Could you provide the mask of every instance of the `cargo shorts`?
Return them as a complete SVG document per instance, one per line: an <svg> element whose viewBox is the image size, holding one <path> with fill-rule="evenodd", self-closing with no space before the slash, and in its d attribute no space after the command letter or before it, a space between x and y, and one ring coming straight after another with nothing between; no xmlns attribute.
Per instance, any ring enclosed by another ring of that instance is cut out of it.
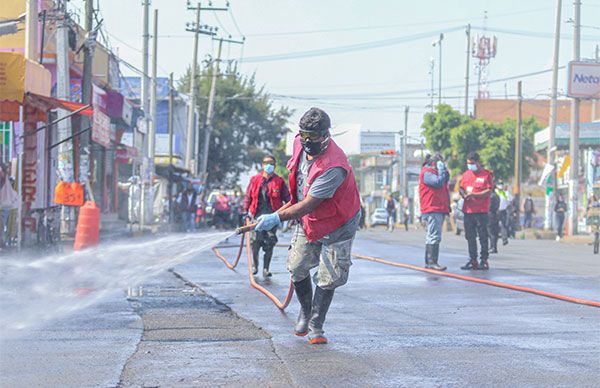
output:
<svg viewBox="0 0 600 388"><path fill-rule="evenodd" d="M295 229L288 252L287 268L291 275L292 281L297 282L303 280L310 275L310 269L317 268L317 270L313 276L313 280L316 285L323 289L332 290L345 284L348 279L350 266L352 265L351 256L351 250L354 237L346 240L332 242L328 242L320 240L313 242L309 242L306 238L302 225L298 224Z"/></svg>

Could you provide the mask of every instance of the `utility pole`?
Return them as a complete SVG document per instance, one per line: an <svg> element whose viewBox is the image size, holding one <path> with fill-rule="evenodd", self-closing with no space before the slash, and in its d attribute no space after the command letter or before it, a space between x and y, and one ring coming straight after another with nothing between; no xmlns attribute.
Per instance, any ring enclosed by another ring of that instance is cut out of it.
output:
<svg viewBox="0 0 600 388"><path fill-rule="evenodd" d="M598 100L596 99L592 99L594 100L591 100L592 105L591 112L591 119L590 121L592 122L597 119L597 110L596 106L598 102ZM600 45L596 45L595 50L595 60L596 62L600 62Z"/></svg>
<svg viewBox="0 0 600 388"><path fill-rule="evenodd" d="M85 30L87 34L84 50L84 58L82 84L82 103L86 105L91 104L92 100L92 65L94 44L91 40L96 39L92 36L93 24L93 0L85 0ZM94 200L93 190L89 182L89 170L91 150L90 143L90 130L79 135L79 181L85 185L90 198ZM80 122L81 122L80 131L91 127L91 120L86 116L82 116Z"/></svg>
<svg viewBox="0 0 600 388"><path fill-rule="evenodd" d="M201 7L199 2L196 9L196 20L194 26L194 44L192 66L190 84L190 104L188 110L188 115L186 137L185 168L191 170L192 166L194 138L195 116L197 86L197 75L196 75L198 63L197 64L198 46L198 38L200 31L200 17Z"/></svg>
<svg viewBox="0 0 600 388"><path fill-rule="evenodd" d="M556 128L557 106L558 63L559 61L560 34L561 15L562 5L562 0L557 0L556 5L555 30L552 75L552 82L549 125L549 137L547 153L548 164L554 167L550 175L551 183L554 189L546 195L545 208L545 229L549 230L553 229L553 218L554 199L557 195L557 190L555 158L556 151L555 142Z"/></svg>
<svg viewBox="0 0 600 388"><path fill-rule="evenodd" d="M435 111L434 110L434 73L435 61L433 57L431 57L430 60L430 69L429 73L431 76L431 88L430 95L431 99L430 104L431 112Z"/></svg>
<svg viewBox="0 0 600 388"><path fill-rule="evenodd" d="M409 106L405 106L404 115L405 113L404 122L404 133L401 139L401 186L401 192L404 198L408 198L408 183L407 160L407 148L408 128Z"/></svg>
<svg viewBox="0 0 600 388"><path fill-rule="evenodd" d="M464 114L466 117L469 113L469 84L470 62L470 55L471 47L470 49L471 41L471 27L469 23L466 28L467 43L466 56L466 60L465 83L465 101Z"/></svg>
<svg viewBox="0 0 600 388"><path fill-rule="evenodd" d="M520 203L521 185L522 163L522 144L521 140L522 134L522 81L518 81L518 94L517 117L517 122L515 140L515 159L514 174L515 178L514 187L514 196L517 207L516 211L518 216L520 212Z"/></svg>
<svg viewBox="0 0 600 388"><path fill-rule="evenodd" d="M444 34L440 32L439 38L438 40L433 42L432 44L434 47L437 45L439 49L439 61L438 68L439 72L438 89L438 104L439 106L442 102L442 42L444 38Z"/></svg>
<svg viewBox="0 0 600 388"><path fill-rule="evenodd" d="M148 156L153 162L155 153L156 132L157 124L157 66L158 26L158 9L154 9L154 16L153 43L152 64L151 88L150 99L150 111L151 119L148 136Z"/></svg>
<svg viewBox="0 0 600 388"><path fill-rule="evenodd" d="M217 55L217 59L213 62L212 71L211 87L209 96L204 136L202 161L199 173L200 178L204 181L206 186L207 180L207 168L210 139L212 128L217 80L219 76L222 48L223 42L239 44L243 44L245 42L230 39L218 38L219 43Z"/></svg>
<svg viewBox="0 0 600 388"><path fill-rule="evenodd" d="M57 80L56 93L57 97L64 100L70 100L70 84L68 42L68 32L67 1L62 1L56 5L59 11L57 16L56 41L56 82ZM72 132L71 119L63 119L57 125L57 139L60 143L58 147L58 174L61 180L67 182L71 182L75 181L73 165L73 140L62 141L69 138ZM61 206L60 229L64 235L70 231L71 207ZM62 109L57 109L57 118L62 119L69 113Z"/></svg>
<svg viewBox="0 0 600 388"><path fill-rule="evenodd" d="M25 30L25 58L29 59L33 61L38 62L38 46L37 42L38 32L38 0L26 0L26 4L25 23L26 27Z"/></svg>
<svg viewBox="0 0 600 388"><path fill-rule="evenodd" d="M142 147L142 166L140 175L141 187L141 193L139 224L141 229L145 227L146 221L146 179L148 172L149 165L148 154L149 122L149 110L148 97L149 82L148 78L149 46L149 16L150 0L143 0L142 4L143 8L143 37L142 56L143 72L141 81L141 104L144 114L144 128L146 132L143 138Z"/></svg>
<svg viewBox="0 0 600 388"><path fill-rule="evenodd" d="M190 105L188 110L188 114L186 136L185 168L194 173L198 170L198 163L193 163L194 158L194 144L199 140L199 136L194 130L198 121L195 118L195 113L198 89L197 85L198 51L198 42L199 34L203 34L211 36L216 35L217 28L200 25L200 16L201 10L210 11L227 11L229 8L213 7L201 7L201 3L197 3L196 7L192 7L188 5L188 10L196 10L196 16L195 23L187 23L186 27L186 31L194 32L194 45L189 95L190 93Z"/></svg>
<svg viewBox="0 0 600 388"><path fill-rule="evenodd" d="M169 143L169 169L168 171L169 175L168 188L169 220L170 225L172 221L173 212L172 205L172 192L173 164L173 128L174 106L173 76L173 73L170 73L169 82L169 91L168 114L168 121Z"/></svg>
<svg viewBox="0 0 600 388"><path fill-rule="evenodd" d="M568 225L570 234L574 235L578 233L578 208L579 186L579 179L578 175L579 169L579 116L580 100L577 98L573 98L571 105L570 140L569 152L571 161L569 178L569 202ZM580 24L581 0L574 0L574 30L573 53L573 61L580 61Z"/></svg>

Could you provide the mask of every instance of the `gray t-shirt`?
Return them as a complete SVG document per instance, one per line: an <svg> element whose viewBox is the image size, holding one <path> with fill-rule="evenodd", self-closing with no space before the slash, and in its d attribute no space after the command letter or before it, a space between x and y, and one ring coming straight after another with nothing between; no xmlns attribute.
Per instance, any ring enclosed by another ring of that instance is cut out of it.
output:
<svg viewBox="0 0 600 388"><path fill-rule="evenodd" d="M346 178L346 171L340 167L335 167L326 171L314 180L308 192L309 195L315 198L323 199L332 198L336 191ZM299 157L298 172L296 180L297 184L296 196L299 202L304 199L304 191L309 171L313 164L314 160L308 160L303 150Z"/></svg>
<svg viewBox="0 0 600 388"><path fill-rule="evenodd" d="M309 189L308 194L315 198L323 199L332 198L336 191L345 179L347 174L346 170L340 167L334 167L326 171L314 180ZM346 240L353 238L358 226L360 219L360 210L348 222L321 239L320 241L324 243L333 243ZM315 159L307 160L306 155L303 150L298 158L300 158L296 177L297 189L296 194L298 202L304 199L304 190L310 169Z"/></svg>

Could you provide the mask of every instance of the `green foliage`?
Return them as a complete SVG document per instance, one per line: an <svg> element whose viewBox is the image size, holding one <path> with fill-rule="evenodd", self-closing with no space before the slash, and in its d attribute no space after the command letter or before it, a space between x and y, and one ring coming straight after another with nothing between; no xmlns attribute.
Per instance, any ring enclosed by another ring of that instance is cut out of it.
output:
<svg viewBox="0 0 600 388"><path fill-rule="evenodd" d="M515 120L509 119L502 123L493 123L463 115L449 106L443 104L437 107L437 112L426 114L422 125L428 149L432 151L441 153L445 158L452 174L457 175L462 173L466 167L466 155L471 151L476 151L480 154L483 165L494 172L496 178L508 179L513 176L515 155L514 151L515 133L516 124ZM535 163L534 146L534 133L541 129L534 117L523 120L522 144L523 154L523 175L528 176L531 166Z"/></svg>
<svg viewBox="0 0 600 388"><path fill-rule="evenodd" d="M289 172L286 167L288 159L286 155L286 141L285 136L278 144L273 151L273 155L276 159L277 163L275 171L277 175L281 176L287 183L288 179Z"/></svg>
<svg viewBox="0 0 600 388"><path fill-rule="evenodd" d="M211 188L221 185L232 187L237 181L240 174L260 164L264 155L273 152L285 136L288 119L292 113L286 106L275 110L267 93L256 85L254 76L246 77L232 72L220 76L217 81L212 133L209 146L208 173L208 183ZM200 75L197 107L200 113L200 151L203 147L204 131L211 79L211 70L206 70ZM178 82L178 90L188 94L192 68L188 68L187 72Z"/></svg>

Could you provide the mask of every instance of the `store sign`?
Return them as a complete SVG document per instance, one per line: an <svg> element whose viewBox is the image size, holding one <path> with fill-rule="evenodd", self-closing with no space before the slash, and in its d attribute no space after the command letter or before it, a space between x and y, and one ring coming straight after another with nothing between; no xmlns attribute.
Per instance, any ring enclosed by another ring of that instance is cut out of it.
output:
<svg viewBox="0 0 600 388"><path fill-rule="evenodd" d="M132 124L133 114L133 108L131 104L127 99L123 99L122 112L122 118L125 123L129 126L133 125Z"/></svg>
<svg viewBox="0 0 600 388"><path fill-rule="evenodd" d="M396 149L396 132L370 131L361 131L360 136L360 153L379 153L383 151Z"/></svg>
<svg viewBox="0 0 600 388"><path fill-rule="evenodd" d="M600 98L600 63L582 62L569 62L568 85L567 95L570 97L583 98Z"/></svg>
<svg viewBox="0 0 600 388"><path fill-rule="evenodd" d="M94 109L93 118L92 136L91 137L93 141L106 147L110 147L111 129L111 125L109 116L108 116L98 109Z"/></svg>

